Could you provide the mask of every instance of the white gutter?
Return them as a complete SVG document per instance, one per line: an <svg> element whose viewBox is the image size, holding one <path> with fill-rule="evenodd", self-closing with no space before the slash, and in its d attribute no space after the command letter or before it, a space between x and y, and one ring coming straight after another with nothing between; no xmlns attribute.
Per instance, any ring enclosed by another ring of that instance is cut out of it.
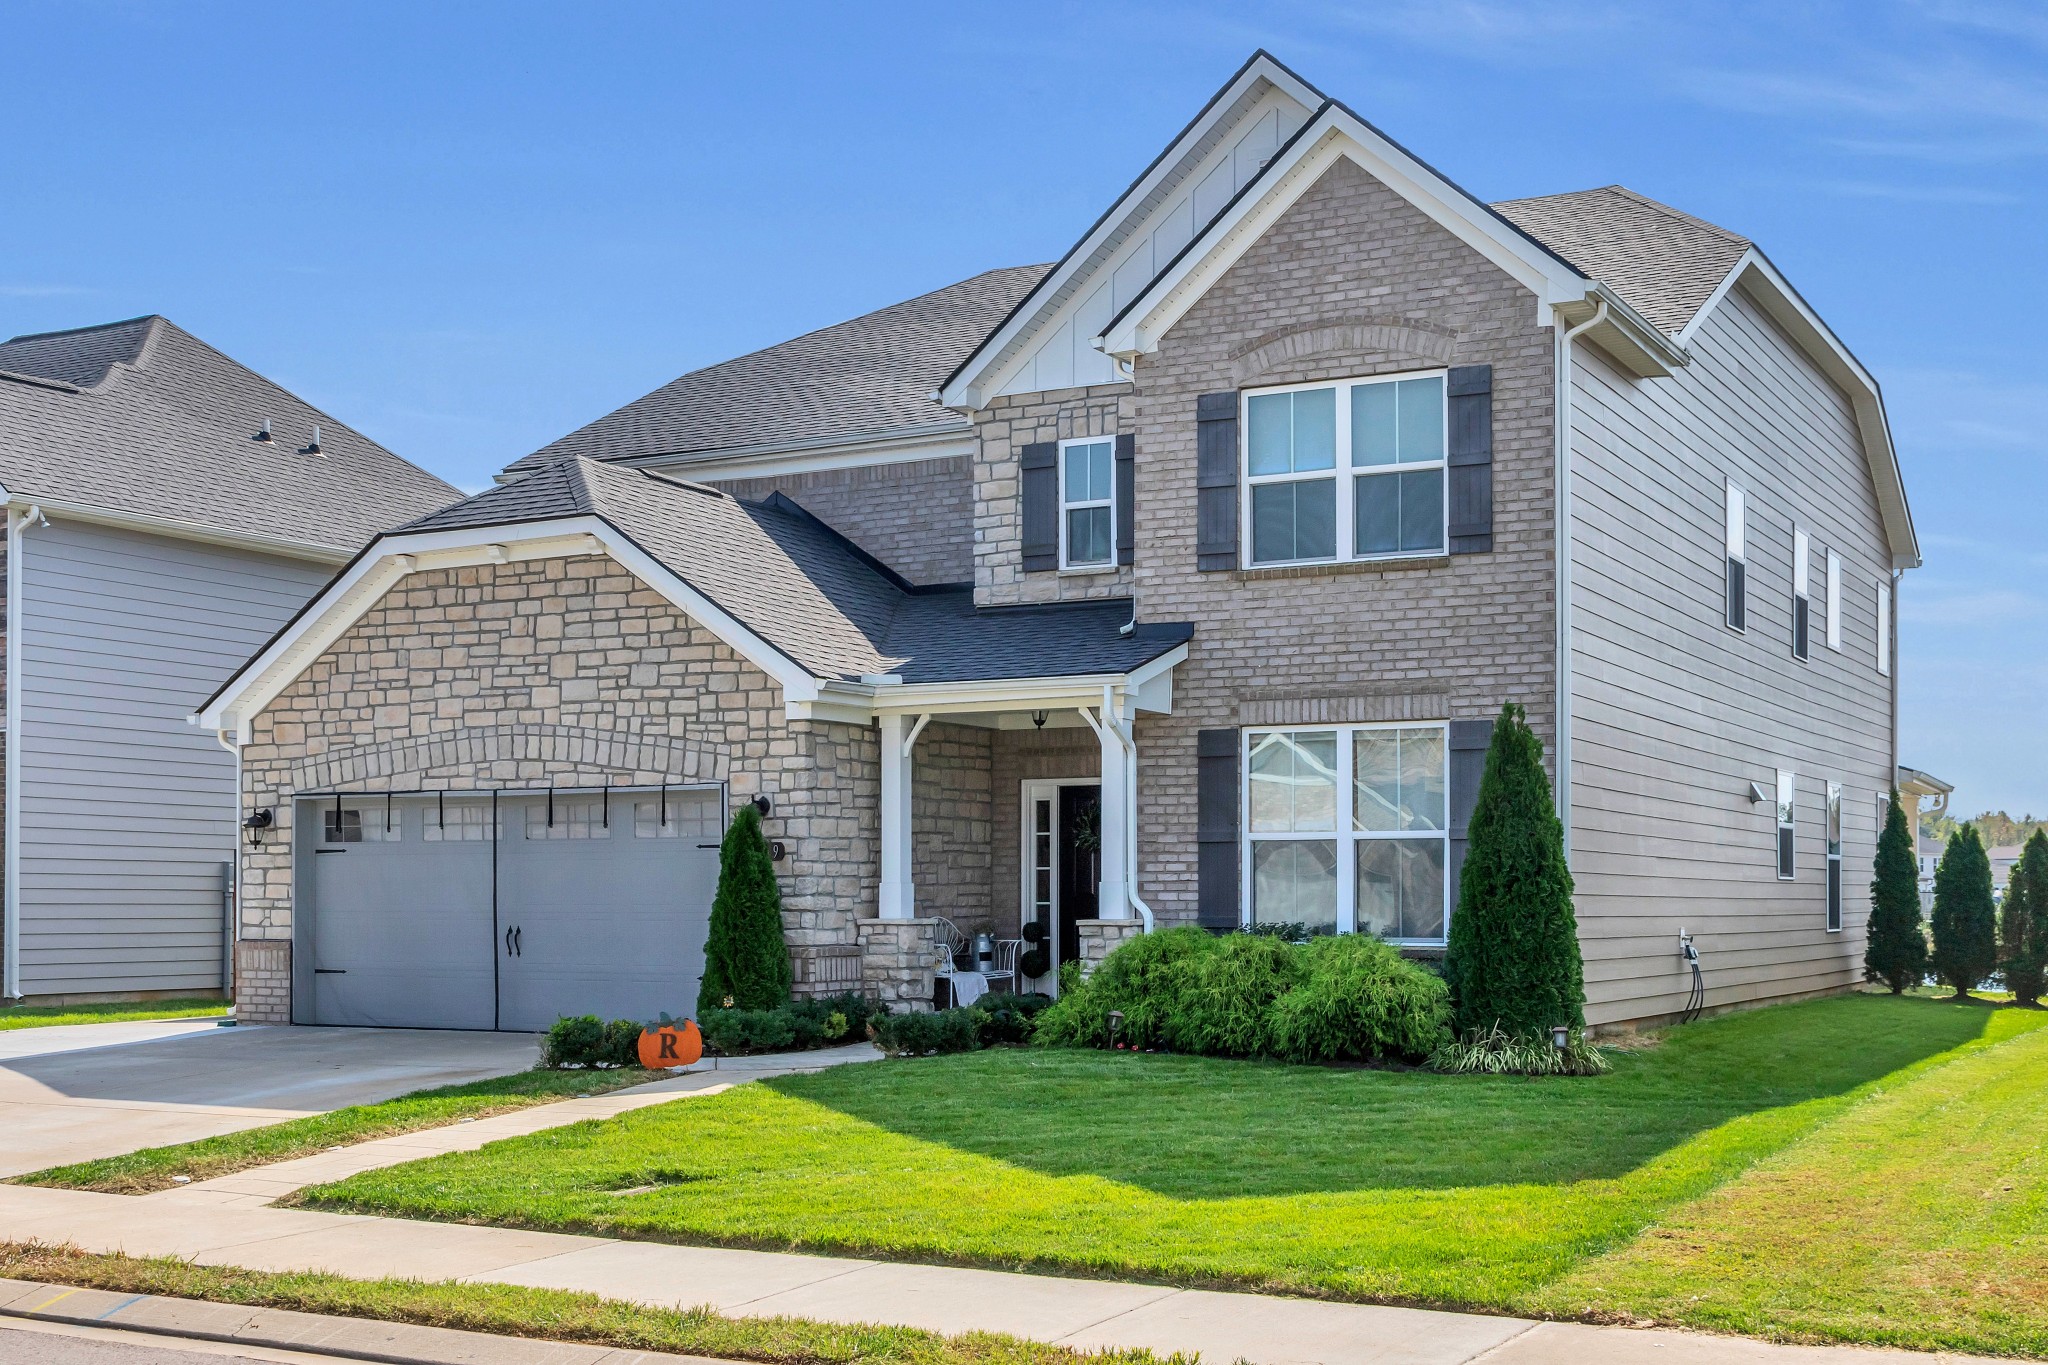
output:
<svg viewBox="0 0 2048 1365"><path fill-rule="evenodd" d="M1556 329L1555 461L1554 494L1555 549L1555 638L1557 687L1555 705L1555 749L1556 805L1568 867L1571 855L1572 813L1570 787L1572 718L1571 625L1572 593L1571 527L1572 521L1571 432L1572 393L1571 382L1572 347L1576 337L1607 320L1609 304L1604 296L1598 299L1594 312L1582 322L1567 329Z"/></svg>
<svg viewBox="0 0 2048 1365"><path fill-rule="evenodd" d="M6 544L6 604L4 816L4 876L0 876L0 998L21 998L20 967L21 686L24 572L20 550L23 532L31 525L48 525L39 505L18 512L10 502L7 511Z"/></svg>

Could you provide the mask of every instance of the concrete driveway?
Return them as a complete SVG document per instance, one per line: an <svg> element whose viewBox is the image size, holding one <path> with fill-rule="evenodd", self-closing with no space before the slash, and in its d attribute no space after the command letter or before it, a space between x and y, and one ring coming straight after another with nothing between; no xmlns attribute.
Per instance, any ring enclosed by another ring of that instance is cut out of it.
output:
<svg viewBox="0 0 2048 1365"><path fill-rule="evenodd" d="M205 1020L59 1027L0 1032L0 1177L253 1127L355 1104L375 1102L418 1089L481 1079L529 1068L538 1056L538 1037L524 1034L296 1027L221 1027Z"/></svg>

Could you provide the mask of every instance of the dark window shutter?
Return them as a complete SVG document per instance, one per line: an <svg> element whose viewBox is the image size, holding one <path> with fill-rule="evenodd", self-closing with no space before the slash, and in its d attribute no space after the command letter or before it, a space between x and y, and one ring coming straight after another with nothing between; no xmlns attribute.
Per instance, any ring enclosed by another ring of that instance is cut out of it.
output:
<svg viewBox="0 0 2048 1365"><path fill-rule="evenodd" d="M1198 925L1224 933L1240 927L1239 796L1239 732L1236 728L1204 729L1197 732L1198 790Z"/></svg>
<svg viewBox="0 0 2048 1365"><path fill-rule="evenodd" d="M1489 552L1493 547L1492 373L1490 364L1450 368L1448 379L1448 513L1449 553L1456 554Z"/></svg>
<svg viewBox="0 0 2048 1365"><path fill-rule="evenodd" d="M1135 460L1134 455L1135 445L1133 436L1126 434L1115 437L1114 460L1115 536L1118 565L1132 565L1134 561Z"/></svg>
<svg viewBox="0 0 2048 1365"><path fill-rule="evenodd" d="M1054 571L1058 570L1059 518L1058 493L1058 442L1042 442L1023 445L1020 463L1020 488L1022 523L1022 569L1027 572Z"/></svg>
<svg viewBox="0 0 2048 1365"><path fill-rule="evenodd" d="M1198 464L1198 571L1233 571L1239 564L1238 532L1239 398L1235 391L1199 395L1197 408Z"/></svg>
<svg viewBox="0 0 2048 1365"><path fill-rule="evenodd" d="M1449 913L1455 913L1459 897L1460 875L1467 848L1469 824L1475 807L1494 724L1492 720L1454 720L1449 723L1448 764L1448 813Z"/></svg>

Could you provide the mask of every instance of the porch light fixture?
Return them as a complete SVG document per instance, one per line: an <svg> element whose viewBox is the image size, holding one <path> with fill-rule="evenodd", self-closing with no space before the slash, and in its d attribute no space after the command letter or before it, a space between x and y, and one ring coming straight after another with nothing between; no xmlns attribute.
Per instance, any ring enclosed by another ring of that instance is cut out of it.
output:
<svg viewBox="0 0 2048 1365"><path fill-rule="evenodd" d="M773 803L767 795L757 795L751 803L763 819L767 818L773 809Z"/></svg>
<svg viewBox="0 0 2048 1365"><path fill-rule="evenodd" d="M1049 713L1044 710L1036 710L1030 715L1035 728L1042 730L1049 719Z"/></svg>
<svg viewBox="0 0 2048 1365"><path fill-rule="evenodd" d="M262 847L264 832L272 828L275 823L273 808L260 808L247 816L242 823L243 828L248 831L251 848Z"/></svg>

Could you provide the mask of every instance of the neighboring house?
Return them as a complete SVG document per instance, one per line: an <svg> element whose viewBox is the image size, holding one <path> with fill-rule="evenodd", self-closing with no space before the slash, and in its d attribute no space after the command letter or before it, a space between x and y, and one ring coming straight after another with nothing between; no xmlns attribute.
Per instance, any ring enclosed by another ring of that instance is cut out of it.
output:
<svg viewBox="0 0 2048 1365"><path fill-rule="evenodd" d="M237 840L234 755L186 723L191 709L373 534L461 495L157 316L0 342L0 488L7 504L5 682L4 996L44 1002L214 993L226 985L226 903Z"/></svg>
<svg viewBox="0 0 2048 1365"><path fill-rule="evenodd" d="M378 539L201 712L242 752L246 812L272 812L287 836L248 852L239 978L251 1018L531 1028L567 1010L639 1014L692 1002L718 832L734 800L766 804L801 991L862 987L909 1004L932 1000L935 915L1009 939L1036 923L1060 960L1088 959L1147 924L1287 923L1381 934L1419 956L1441 954L1491 724L1506 701L1524 705L1553 765L1573 871L1592 1023L1667 1019L1687 1003L1681 932L1702 950L1710 1008L1839 990L1859 980L1877 818L1894 782L1895 578L1920 558L1876 383L1751 242L1617 187L1486 206L1265 54L1256 55L1056 265L998 271L678 380L510 467L506 485Z"/></svg>
<svg viewBox="0 0 2048 1365"><path fill-rule="evenodd" d="M1933 892L1933 875L1943 848L1940 839L1921 833L1922 816L1945 814L1954 789L1952 785L1923 771L1901 765L1897 771L1896 785L1917 855L1920 891L1923 913L1931 913Z"/></svg>

